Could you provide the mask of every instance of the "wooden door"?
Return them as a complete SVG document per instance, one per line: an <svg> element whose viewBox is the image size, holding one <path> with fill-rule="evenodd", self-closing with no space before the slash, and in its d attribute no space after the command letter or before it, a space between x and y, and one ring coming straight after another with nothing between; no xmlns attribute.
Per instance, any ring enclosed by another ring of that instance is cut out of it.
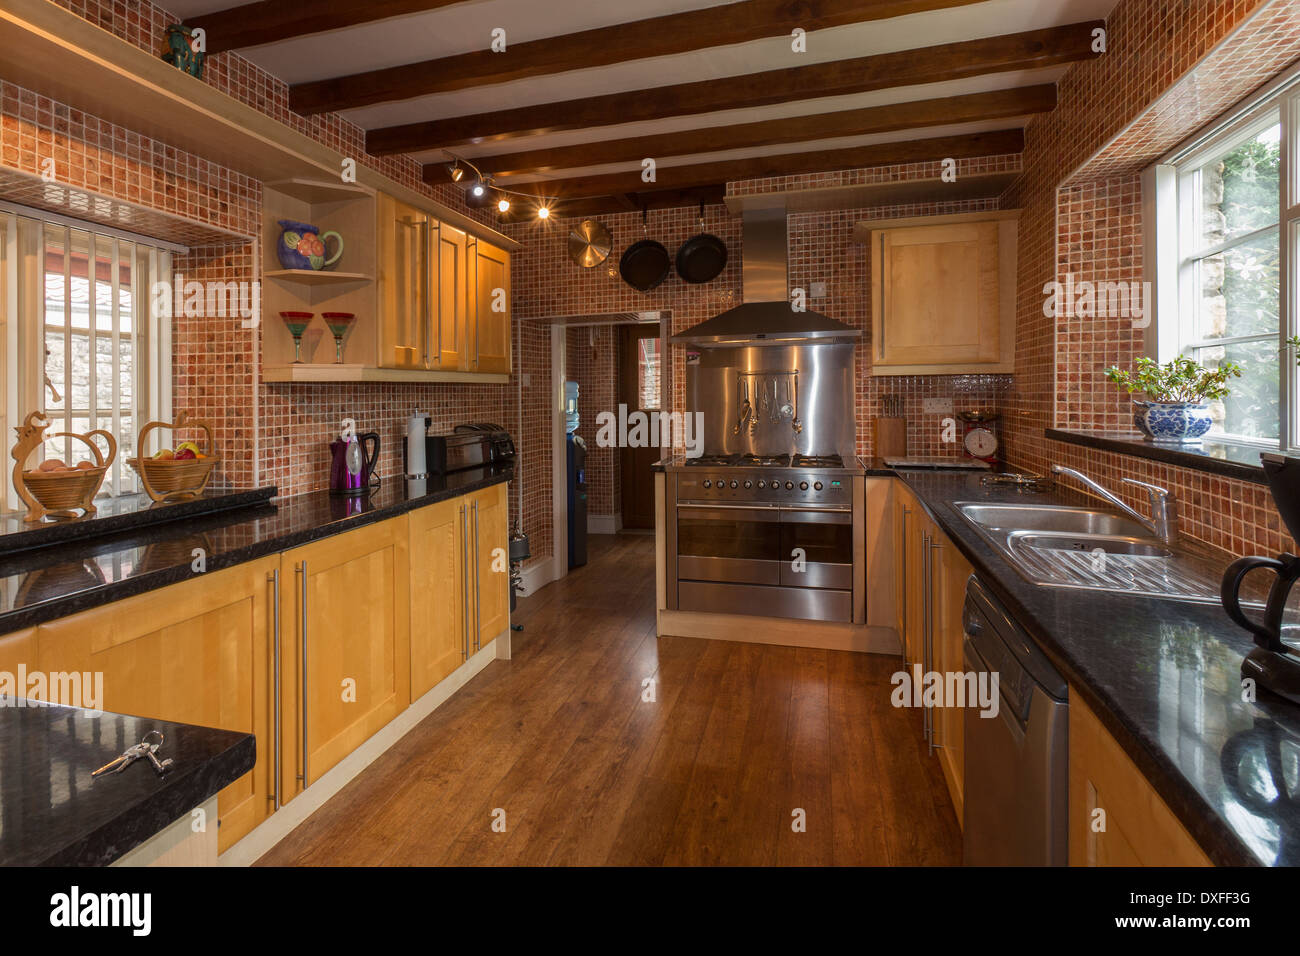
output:
<svg viewBox="0 0 1300 956"><path fill-rule="evenodd" d="M429 315L429 217L424 212L381 193L377 201L378 216L377 299L380 307L379 326L379 365L386 368L422 369L429 367L428 333Z"/></svg>
<svg viewBox="0 0 1300 956"><path fill-rule="evenodd" d="M295 793L310 785L406 708L410 700L410 681L408 523L401 519L389 519L294 549L281 555L281 579L287 591L282 602L284 732L286 736L286 793Z"/></svg>
<svg viewBox="0 0 1300 956"><path fill-rule="evenodd" d="M467 636L465 576L464 572L466 537L465 498L457 498L409 512L411 699L416 700L455 670L466 659L469 643Z"/></svg>
<svg viewBox="0 0 1300 956"><path fill-rule="evenodd" d="M473 338L474 345L471 371L487 373L509 373L511 369L511 306L510 253L478 238L472 242L474 267Z"/></svg>
<svg viewBox="0 0 1300 956"><path fill-rule="evenodd" d="M1001 358L1001 314L999 306L999 226L997 222L968 222L873 231L872 236L874 366L937 366L997 363Z"/></svg>
<svg viewBox="0 0 1300 956"><path fill-rule="evenodd" d="M934 669L944 675L964 673L963 645L964 635L963 612L967 583L973 569L952 542L939 532L936 539L939 546L934 552L934 598L935 618L932 653ZM934 714L934 740L938 756L959 823L963 820L964 766L964 708L978 705L978 700L967 699L962 706L941 706Z"/></svg>
<svg viewBox="0 0 1300 956"><path fill-rule="evenodd" d="M927 609L927 585L925 573L927 553L926 537L930 522L914 501L910 508L907 539L905 543L907 568L906 620L904 645L905 659L909 665L925 665L925 633Z"/></svg>
<svg viewBox="0 0 1300 956"><path fill-rule="evenodd" d="M473 538L473 565L476 570L470 597L473 603L475 624L470 631L477 636L470 650L471 654L509 628L509 561L507 484L499 484L469 495L471 509L470 516Z"/></svg>
<svg viewBox="0 0 1300 956"><path fill-rule="evenodd" d="M619 327L619 346L618 387L619 402L627 406L629 414L636 411L649 413L663 408L663 350L659 327L655 325L631 325ZM653 530L655 521L654 474L651 467L663 454L658 446L639 448L620 448L619 453L620 477L619 482L623 528Z"/></svg>
<svg viewBox="0 0 1300 956"><path fill-rule="evenodd" d="M430 304L433 311L431 352L432 368L442 370L468 370L469 360L466 343L471 323L469 312L470 293L468 286L472 271L467 258L467 236L465 232L445 223L432 223L433 248L430 254L431 286Z"/></svg>
<svg viewBox="0 0 1300 956"><path fill-rule="evenodd" d="M1072 686L1069 692L1069 771L1068 826L1069 864L1073 866L1211 866L1206 855Z"/></svg>
<svg viewBox="0 0 1300 956"><path fill-rule="evenodd" d="M201 575L191 580L39 626L36 657L41 671L102 672L104 711L254 733L258 742L255 769L218 793L219 851L225 850L273 812L275 742L272 733L273 574L279 559L272 557ZM116 740L105 751L105 763L118 753ZM159 756L168 756L165 742Z"/></svg>

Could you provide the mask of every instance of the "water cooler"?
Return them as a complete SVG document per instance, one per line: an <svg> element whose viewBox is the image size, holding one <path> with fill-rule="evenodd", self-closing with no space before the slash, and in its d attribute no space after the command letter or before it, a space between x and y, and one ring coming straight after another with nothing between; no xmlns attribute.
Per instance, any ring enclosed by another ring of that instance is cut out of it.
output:
<svg viewBox="0 0 1300 956"><path fill-rule="evenodd" d="M585 476L586 445L584 439L575 433L579 425L578 398L579 384L568 380L565 384L565 400L568 520L568 565L570 569L587 564L587 500Z"/></svg>

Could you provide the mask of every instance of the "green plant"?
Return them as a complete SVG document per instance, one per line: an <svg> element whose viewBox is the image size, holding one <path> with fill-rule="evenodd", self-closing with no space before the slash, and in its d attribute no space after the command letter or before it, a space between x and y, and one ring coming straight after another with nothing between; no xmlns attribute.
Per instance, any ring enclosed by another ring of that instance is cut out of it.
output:
<svg viewBox="0 0 1300 956"><path fill-rule="evenodd" d="M1143 392L1150 401L1165 403L1200 403L1206 400L1221 399L1229 393L1228 379L1242 375L1240 366L1230 361L1221 361L1217 368L1205 368L1187 356L1180 356L1161 366L1147 356L1137 359L1134 373L1114 366L1106 370L1106 378L1129 393Z"/></svg>

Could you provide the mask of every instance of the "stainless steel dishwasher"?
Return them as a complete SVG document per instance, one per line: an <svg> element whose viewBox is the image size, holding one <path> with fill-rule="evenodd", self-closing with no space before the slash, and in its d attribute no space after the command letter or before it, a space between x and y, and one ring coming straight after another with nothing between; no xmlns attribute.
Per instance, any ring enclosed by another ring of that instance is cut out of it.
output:
<svg viewBox="0 0 1300 956"><path fill-rule="evenodd" d="M1019 625L974 576L968 583L963 615L965 668L983 682L991 674L998 674L998 714L983 717L979 707L968 705L964 711L964 864L979 866L1005 866L1066 865L1067 861L1067 691L1065 681Z"/></svg>

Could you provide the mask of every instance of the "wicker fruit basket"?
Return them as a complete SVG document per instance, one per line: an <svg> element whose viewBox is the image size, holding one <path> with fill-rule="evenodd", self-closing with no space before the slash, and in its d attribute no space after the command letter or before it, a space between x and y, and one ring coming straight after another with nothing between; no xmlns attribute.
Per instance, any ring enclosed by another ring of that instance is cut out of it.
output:
<svg viewBox="0 0 1300 956"><path fill-rule="evenodd" d="M43 412L33 412L28 415L23 425L15 429L19 437L10 454L15 463L12 475L13 486L28 508L24 521L37 522L47 517L68 518L95 514L97 509L93 501L117 453L116 441L110 432L100 429L83 434L67 432L44 434L49 422ZM41 446L47 437L70 437L85 443L94 455L95 463L87 467L65 468L58 470L25 470L23 466L33 450ZM108 456L104 455L91 437L103 436L108 447Z"/></svg>
<svg viewBox="0 0 1300 956"><path fill-rule="evenodd" d="M153 421L147 423L139 433L136 446L138 455L144 448L146 436L155 428L166 428L174 431L184 427L201 428L206 436L203 457L190 459L131 458L127 462L140 476L146 492L154 501L179 500L197 497L205 488L220 460L216 454L212 428L206 421L190 421L186 412L180 412L173 423Z"/></svg>

